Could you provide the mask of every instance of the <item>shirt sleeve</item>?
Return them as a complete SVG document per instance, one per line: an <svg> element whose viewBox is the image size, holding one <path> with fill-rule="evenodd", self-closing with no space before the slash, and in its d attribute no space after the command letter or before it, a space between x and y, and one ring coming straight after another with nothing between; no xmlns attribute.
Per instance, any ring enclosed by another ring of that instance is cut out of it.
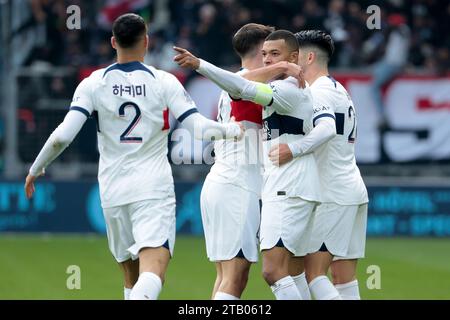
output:
<svg viewBox="0 0 450 320"><path fill-rule="evenodd" d="M240 127L237 123L233 122L225 123L220 123L206 118L199 113L196 113L184 120L183 124L189 131L194 133L195 138L201 140L213 140L239 138L243 132L241 131Z"/></svg>
<svg viewBox="0 0 450 320"><path fill-rule="evenodd" d="M296 142L289 143L288 145L293 155L293 157L297 157L312 152L320 146L330 140L336 135L336 131L335 122L332 118L328 117L324 117L317 120L316 126L312 129L310 133L301 140Z"/></svg>
<svg viewBox="0 0 450 320"><path fill-rule="evenodd" d="M87 117L89 117L94 110L94 106L92 97L92 93L91 76L81 81L76 89L70 106L70 110L79 111Z"/></svg>
<svg viewBox="0 0 450 320"><path fill-rule="evenodd" d="M297 84L294 84L293 80L286 79L284 80L280 80L274 81L269 84L272 92L272 97L271 101L266 106L271 107L276 111L283 113L287 113L291 111L298 106L299 102L310 98L305 91L310 89L303 89L298 87Z"/></svg>
<svg viewBox="0 0 450 320"><path fill-rule="evenodd" d="M312 90L313 100L314 111L313 116L313 125L315 126L317 120L323 118L327 117L332 118L335 122L335 106L332 100L326 89L315 88L317 89Z"/></svg>
<svg viewBox="0 0 450 320"><path fill-rule="evenodd" d="M66 147L70 144L81 129L87 118L81 113L71 109L67 114L64 120L53 132L47 140L31 167L29 171L31 175L36 176L42 174L47 166L63 152Z"/></svg>
<svg viewBox="0 0 450 320"><path fill-rule="evenodd" d="M265 106L272 100L272 90L268 84L250 81L239 75L220 68L210 63L200 59L200 66L196 71L215 83L222 89L229 93L231 97L250 101Z"/></svg>
<svg viewBox="0 0 450 320"><path fill-rule="evenodd" d="M192 99L183 86L175 76L169 73L164 72L162 78L163 96L168 108L177 120L181 122L185 119L190 115L198 112L195 102Z"/></svg>

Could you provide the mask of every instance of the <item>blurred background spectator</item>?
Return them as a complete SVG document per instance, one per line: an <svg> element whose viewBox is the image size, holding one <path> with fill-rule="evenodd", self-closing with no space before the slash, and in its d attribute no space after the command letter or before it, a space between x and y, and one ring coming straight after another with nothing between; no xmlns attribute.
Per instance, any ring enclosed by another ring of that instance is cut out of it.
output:
<svg viewBox="0 0 450 320"><path fill-rule="evenodd" d="M368 56L374 55L376 60L373 70L373 80L372 88L374 101L379 113L379 126L382 130L387 126L387 122L382 95L382 87L396 76L402 72L408 61L410 41L410 29L406 24L406 20L404 16L400 14L391 14L387 20L387 25L382 32L374 34L365 44L367 51Z"/></svg>
<svg viewBox="0 0 450 320"><path fill-rule="evenodd" d="M16 152L17 156L10 156L5 163L28 162L32 160L56 124L61 121L65 114L76 85L94 70L114 63L115 53L110 44L112 24L117 17L127 12L139 13L148 22L150 39L148 52L144 62L175 74L186 87L206 116L214 117L217 90L205 89L196 73L178 67L173 61L173 45L181 46L211 62L231 70L238 70L239 61L231 46L232 35L243 25L249 22L261 23L296 32L303 29L324 29L334 37L336 50L331 62L332 74L354 74L372 83L369 89L361 88L359 92L370 92L371 97L354 95L354 99L364 99L360 104L366 118L379 118L378 127L385 130L389 124L384 113L386 108L383 93L386 87L397 75L408 76L447 77L450 70L449 54L450 42L450 3L437 0L330 0L94 0L4 0L0 2L1 31L0 60L2 102L3 130L4 142L2 154ZM386 154L386 147L396 151L376 132L379 128L360 118L359 132L365 137L358 147L358 158L369 163L376 163L395 158ZM416 108L415 99L403 107L414 106L415 118L408 123L397 123L397 128L421 137L436 137L427 126L430 121L421 122L425 109L445 110L446 101L439 93L418 97L423 108ZM88 144L74 141L73 146L62 156L61 160L95 161L97 154L95 139ZM81 10L81 29L69 30L65 24L69 14L66 10L71 5L78 5ZM372 13L365 12L370 5L379 5L381 29L372 30L367 27L367 20ZM93 134L95 123L89 120L80 136ZM441 147L432 158L449 159L445 147ZM429 151L421 151L416 157L412 153L408 159L418 158ZM389 139L396 139L395 146L404 138L397 136ZM10 140L11 134L21 137ZM404 158L400 151L397 160ZM172 121L172 129L178 125Z"/></svg>
<svg viewBox="0 0 450 320"><path fill-rule="evenodd" d="M183 45L213 63L224 65L231 65L239 62L233 52L229 41L236 30L242 25L251 21L266 24L295 31L307 28L317 28L324 29L331 33L336 43L336 53L332 63L333 67L343 67L347 68L364 67L375 61L390 61L397 58L394 64L401 65L409 70L418 68L422 71L442 74L448 71L448 49L450 45L450 4L445 1L431 0L416 0L356 1L334 0L330 1L318 0L262 0L257 2L248 0L218 0L214 1L200 0L101 0L95 1L79 0L31 0L33 17L24 28L34 24L45 26L46 40L34 48L25 64L30 65L38 61L44 61L53 65L88 66L98 66L113 61L113 53L109 45L112 22L121 14L132 11L141 14L149 23L149 32L153 37L148 58L155 66L174 69L175 65L167 61L165 50L173 44ZM366 27L366 7L375 3L382 8L382 30L374 32ZM68 30L65 25L67 16L66 7L74 3L81 7L82 29L77 31ZM376 50L369 53L362 49L362 44L369 42ZM398 57L394 57L393 52L398 49ZM401 45L397 40L405 37ZM151 58L152 53L161 58Z"/></svg>

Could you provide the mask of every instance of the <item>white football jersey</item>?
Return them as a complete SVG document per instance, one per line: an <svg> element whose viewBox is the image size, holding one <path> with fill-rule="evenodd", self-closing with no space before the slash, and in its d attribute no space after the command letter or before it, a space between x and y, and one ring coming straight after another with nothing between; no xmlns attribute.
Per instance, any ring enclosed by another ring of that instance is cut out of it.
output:
<svg viewBox="0 0 450 320"><path fill-rule="evenodd" d="M92 114L97 119L98 131L98 147L100 155L98 176L102 206L106 208L122 205L142 200L163 198L174 193L173 177L168 159L168 109L180 121L196 111L196 106L176 77L171 74L137 62L114 64L106 68L95 71L80 83L75 92L70 110L77 110L84 113L88 116Z"/></svg>
<svg viewBox="0 0 450 320"><path fill-rule="evenodd" d="M322 192L324 202L333 202L342 205L357 205L369 202L368 201L367 191L359 170L356 164L354 143L355 143L357 131L357 125L356 108L352 101L350 96L342 85L331 77L323 76L315 81L310 87L313 96L314 106L314 118L313 122L322 117L330 117L335 118L336 124L336 135L333 139L322 145L314 151L319 169Z"/></svg>
<svg viewBox="0 0 450 320"><path fill-rule="evenodd" d="M231 117L235 117L235 121L241 122L246 130L242 139L237 141L231 140L219 140L214 142L215 162L208 175L208 179L221 183L230 183L241 187L247 190L256 193L260 198L262 185L262 151L261 138L262 118L262 106L249 101L239 100L232 100L227 92L223 91L219 99L217 120L221 123L229 123Z"/></svg>
<svg viewBox="0 0 450 320"><path fill-rule="evenodd" d="M296 78L290 78L274 81L270 83L273 93L273 97L272 102L268 105L263 107L263 127L264 135L263 140L264 160L264 178L262 196L265 200L275 199L279 196L299 197L309 201L320 201L320 194L318 173L315 159L313 154L308 154L295 158L291 161L279 167L272 164L268 157L268 154L272 146L282 143L289 143L300 140L312 130L313 105L312 96L309 88L302 89L298 87Z"/></svg>

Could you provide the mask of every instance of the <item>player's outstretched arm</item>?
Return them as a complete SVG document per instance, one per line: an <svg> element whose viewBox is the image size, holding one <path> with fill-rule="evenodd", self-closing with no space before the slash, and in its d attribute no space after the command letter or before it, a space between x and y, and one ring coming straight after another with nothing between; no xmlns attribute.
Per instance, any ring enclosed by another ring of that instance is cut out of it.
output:
<svg viewBox="0 0 450 320"><path fill-rule="evenodd" d="M296 64L285 61L282 61L275 64L256 69L243 73L242 75L245 79L253 81L267 83L277 79L283 75L291 76L297 79L300 88L305 88L305 83L304 74L302 68Z"/></svg>
<svg viewBox="0 0 450 320"><path fill-rule="evenodd" d="M208 119L199 113L195 103L183 86L175 76L166 72L160 72L160 79L163 89L163 94L167 107L177 120L181 122L191 133L194 133L194 138L206 140L230 139L235 138L240 139L243 135L243 125L233 121L229 123L221 123Z"/></svg>
<svg viewBox="0 0 450 320"><path fill-rule="evenodd" d="M274 165L280 166L292 160L292 159L312 152L320 146L333 138L336 134L335 119L328 117L316 120L316 126L311 131L310 133L298 141L287 144L281 144L273 146L269 152L269 158Z"/></svg>
<svg viewBox="0 0 450 320"><path fill-rule="evenodd" d="M272 99L272 90L268 84L250 81L237 74L227 71L196 57L186 50L182 48L174 47L174 50L180 53L174 57L174 61L179 65L185 67L195 70L215 83L221 88L227 92L233 97L251 101L261 105L268 105Z"/></svg>
<svg viewBox="0 0 450 320"><path fill-rule="evenodd" d="M87 118L84 114L75 110L73 110L68 112L64 120L53 132L47 140L31 167L25 183L25 190L27 198L31 198L34 192L34 182L36 178L44 174L46 168L52 161L58 157L61 153L73 140L84 124Z"/></svg>
<svg viewBox="0 0 450 320"><path fill-rule="evenodd" d="M241 139L244 133L244 129L243 125L239 122L235 122L233 116L229 123L219 123L215 121L208 119L199 113L198 112L191 115L184 120L183 124L190 132L194 132L195 139L206 140L233 139Z"/></svg>

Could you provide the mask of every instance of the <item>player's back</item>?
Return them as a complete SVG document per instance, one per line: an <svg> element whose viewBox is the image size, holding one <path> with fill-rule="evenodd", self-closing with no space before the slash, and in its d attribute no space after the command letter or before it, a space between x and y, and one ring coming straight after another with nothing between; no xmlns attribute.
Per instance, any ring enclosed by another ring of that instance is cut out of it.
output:
<svg viewBox="0 0 450 320"><path fill-rule="evenodd" d="M214 142L215 162L210 171L208 178L218 182L235 184L247 190L260 195L262 180L262 164L260 154L262 150L260 132L262 120L262 107L250 101L238 100L232 100L227 92L223 91L219 100L217 121L221 123L229 123L232 116L245 127L244 137L239 140L219 140Z"/></svg>
<svg viewBox="0 0 450 320"><path fill-rule="evenodd" d="M301 157L295 158L291 161L278 167L272 164L268 159L268 155L271 147L280 144L286 144L303 139L312 129L313 105L312 96L309 88L302 89L298 87L297 80L293 78L287 78L287 79L275 81L270 84L274 93L274 98L271 105L263 107L263 120L264 140L263 144L264 154L264 180L263 197L267 199L272 199L282 195L293 197L301 197L305 200L314 201L320 201L317 166L313 154L307 154Z"/></svg>
<svg viewBox="0 0 450 320"><path fill-rule="evenodd" d="M100 193L104 207L120 205L150 198L161 198L173 192L173 179L167 157L168 116L167 105L164 96L167 74L138 62L131 62L123 64L113 64L107 68L95 71L87 81L90 87L94 113L97 119L98 131L98 146L100 155L99 170Z"/></svg>
<svg viewBox="0 0 450 320"><path fill-rule="evenodd" d="M314 103L314 121L322 117L331 116L335 117L336 125L336 136L331 140L321 146L314 152L316 157L320 175L321 185L323 192L324 202L333 202L344 205L352 205L364 203L368 201L367 192L355 159L355 144L357 132L357 115L355 106L350 96L344 87L333 78L322 76L311 85L311 91L313 95Z"/></svg>

